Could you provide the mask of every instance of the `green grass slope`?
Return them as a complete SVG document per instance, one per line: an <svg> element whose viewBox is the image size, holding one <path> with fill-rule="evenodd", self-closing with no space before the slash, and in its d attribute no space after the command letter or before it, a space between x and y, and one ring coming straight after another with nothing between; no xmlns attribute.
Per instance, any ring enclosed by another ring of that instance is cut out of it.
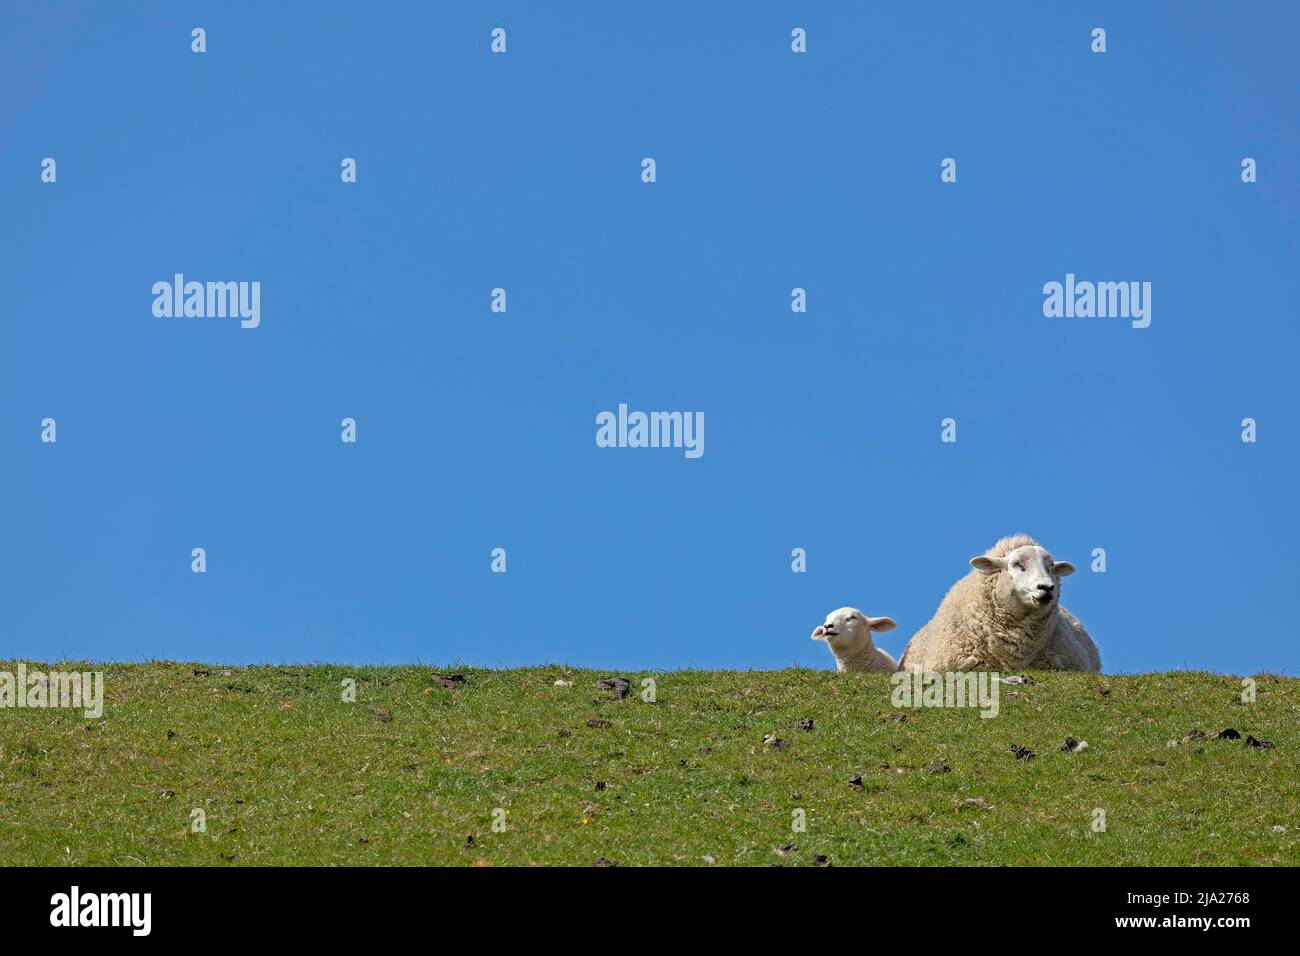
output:
<svg viewBox="0 0 1300 956"><path fill-rule="evenodd" d="M428 667L252 667L156 663L105 666L105 715L89 721L79 711L0 709L0 864L410 865L616 864L729 865L973 864L1292 865L1300 862L1300 680L1260 675L1254 703L1243 703L1240 678L1186 672L1123 676L1037 673L1032 684L1002 687L999 716L984 720L972 709L894 709L888 676L809 671L628 673L633 689L625 699L594 686L601 673L554 666L511 670L463 670L464 682L445 687ZM1183 739L1193 729L1210 732L1232 727L1243 739ZM642 701L640 680L656 680L656 702ZM1067 735L1089 743L1080 753L1059 750ZM356 702L342 701L343 678L356 680ZM1247 734L1273 743L1268 749L1246 746ZM206 817L206 832L193 832L194 810ZM1017 759L1011 745L1030 748L1037 756Z"/></svg>

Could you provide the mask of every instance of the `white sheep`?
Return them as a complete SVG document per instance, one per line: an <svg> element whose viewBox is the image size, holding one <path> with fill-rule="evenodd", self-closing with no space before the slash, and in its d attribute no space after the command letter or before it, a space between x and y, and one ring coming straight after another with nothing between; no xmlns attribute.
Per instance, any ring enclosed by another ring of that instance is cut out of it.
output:
<svg viewBox="0 0 1300 956"><path fill-rule="evenodd" d="M812 640L825 642L836 660L836 671L894 672L899 669L894 657L874 646L871 631L885 632L894 629L897 624L889 617L868 617L856 608L844 607L829 613L824 624L814 629L811 635Z"/></svg>
<svg viewBox="0 0 1300 956"><path fill-rule="evenodd" d="M901 668L912 672L1003 671L1030 669L1100 672L1100 657L1093 641L1079 620L1059 605L1060 579L1075 572L1073 564L1054 561L1051 555L1026 534L1002 538L984 555L970 559L973 570L953 585L930 621L913 636L901 658Z"/></svg>

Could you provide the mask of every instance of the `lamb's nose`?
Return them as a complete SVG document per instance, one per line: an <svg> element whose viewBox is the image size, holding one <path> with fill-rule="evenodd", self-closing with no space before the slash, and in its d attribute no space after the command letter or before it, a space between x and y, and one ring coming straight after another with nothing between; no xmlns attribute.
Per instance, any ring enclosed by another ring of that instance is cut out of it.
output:
<svg viewBox="0 0 1300 956"><path fill-rule="evenodd" d="M1045 594L1049 595L1054 591L1054 584L1037 584L1037 589Z"/></svg>

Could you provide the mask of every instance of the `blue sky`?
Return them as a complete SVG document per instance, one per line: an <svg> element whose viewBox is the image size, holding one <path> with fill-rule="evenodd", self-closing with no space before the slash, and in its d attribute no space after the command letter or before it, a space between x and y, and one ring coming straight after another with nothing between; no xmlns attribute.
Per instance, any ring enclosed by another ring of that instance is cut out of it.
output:
<svg viewBox="0 0 1300 956"><path fill-rule="evenodd" d="M0 326L0 654L45 659L523 663L559 662L613 668L832 666L808 632L845 603L900 622L879 644L897 656L974 556L1003 534L1024 530L1081 570L1064 584L1064 602L1093 632L1106 670L1300 671L1292 605L1300 566L1295 382L1300 208L1293 4L1023 4L994 5L585 4L7 4L0 33L0 200L6 306ZM594 415L618 406L705 413L706 452L596 447ZM261 327L220 319L153 317L151 286L181 271L188 279L261 282ZM1070 271L1083 280L1152 282L1152 323L1043 316L1043 286ZM790 313L791 288L807 289L808 313ZM342 157L358 160L358 183L340 182ZM808 53L790 52L791 28L807 29ZM341 418L357 419L358 443L340 442ZM492 288L507 289L508 313L489 311ZM940 183L942 158L958 160L958 182ZM507 29L507 54L488 51L495 26ZM39 441L44 417L57 419L57 444ZM207 29L207 53L190 52L193 27ZM190 572L193 547L207 549L207 573ZM40 181L42 158L57 159L57 183ZM1089 51L1095 26L1107 29L1107 53ZM1245 156L1257 159L1259 182L1240 181ZM957 443L939 441L943 418L957 420ZM1241 442L1242 418L1258 421L1258 442ZM507 549L508 573L490 572L495 547ZM807 573L791 573L794 547L807 549ZM657 183L640 181L645 156L657 160ZM1096 547L1107 550L1106 573L1088 571Z"/></svg>

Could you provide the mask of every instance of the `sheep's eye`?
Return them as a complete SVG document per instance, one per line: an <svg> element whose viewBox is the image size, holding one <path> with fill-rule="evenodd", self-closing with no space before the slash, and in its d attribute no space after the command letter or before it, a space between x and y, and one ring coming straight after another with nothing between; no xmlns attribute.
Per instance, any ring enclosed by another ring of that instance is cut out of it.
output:
<svg viewBox="0 0 1300 956"><path fill-rule="evenodd" d="M1015 562L1012 566L1014 570L1022 571L1024 570L1023 565Z"/></svg>

